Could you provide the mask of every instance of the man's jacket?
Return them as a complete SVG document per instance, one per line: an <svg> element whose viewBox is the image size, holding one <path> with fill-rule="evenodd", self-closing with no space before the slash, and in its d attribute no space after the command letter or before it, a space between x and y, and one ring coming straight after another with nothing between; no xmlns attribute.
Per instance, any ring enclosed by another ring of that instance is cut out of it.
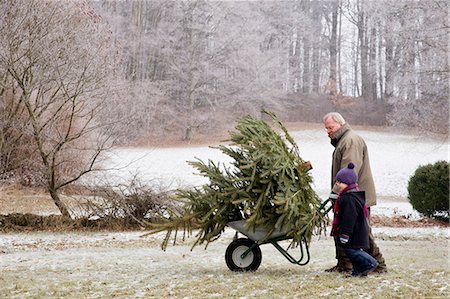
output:
<svg viewBox="0 0 450 299"><path fill-rule="evenodd" d="M368 207L376 205L376 194L375 187L370 166L368 150L365 141L351 129L349 125L345 124L332 136L331 143L335 148L333 153L332 170L332 188L334 187L336 174L341 169L347 166L349 162L353 162L355 166L354 169L358 176L358 183L360 190L365 191L366 199L366 204Z"/></svg>

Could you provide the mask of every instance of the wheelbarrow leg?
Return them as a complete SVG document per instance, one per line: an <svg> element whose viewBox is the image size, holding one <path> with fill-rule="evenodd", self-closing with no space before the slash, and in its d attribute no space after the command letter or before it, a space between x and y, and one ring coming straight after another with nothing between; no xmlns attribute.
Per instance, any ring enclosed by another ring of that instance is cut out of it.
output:
<svg viewBox="0 0 450 299"><path fill-rule="evenodd" d="M301 255L299 259L296 259L291 255L282 247L278 244L276 239L272 240L271 241L272 245L290 262L294 264L301 265L301 266L305 265L309 262L310 258L309 247L307 243L305 238L303 236L302 240L299 245L300 249L300 253ZM304 252L304 248L306 252L306 257L304 253ZM303 260L306 258L305 262Z"/></svg>

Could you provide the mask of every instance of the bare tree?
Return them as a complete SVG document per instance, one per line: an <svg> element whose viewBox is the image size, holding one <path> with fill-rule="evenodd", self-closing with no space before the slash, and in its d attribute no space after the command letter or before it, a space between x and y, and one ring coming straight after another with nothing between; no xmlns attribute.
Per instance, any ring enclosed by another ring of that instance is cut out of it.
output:
<svg viewBox="0 0 450 299"><path fill-rule="evenodd" d="M64 216L71 217L66 204L60 200L60 189L77 181L86 174L96 169L96 165L102 152L110 146L111 136L105 128L106 121L97 119L104 105L114 73L113 64L115 55L113 51L109 51L110 39L109 31L103 25L99 16L85 3L77 1L25 1L1 0L0 6L3 16L0 20L0 35L4 38L0 48L0 70L9 77L6 88L16 91L11 99L19 106L24 108L27 120L24 129L33 135L33 147L41 160L40 169L46 187L56 205Z"/></svg>

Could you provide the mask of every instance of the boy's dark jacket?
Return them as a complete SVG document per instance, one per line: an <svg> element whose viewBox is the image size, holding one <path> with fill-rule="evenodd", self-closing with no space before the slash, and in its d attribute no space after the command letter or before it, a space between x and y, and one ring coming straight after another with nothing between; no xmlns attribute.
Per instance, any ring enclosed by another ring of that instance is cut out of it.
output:
<svg viewBox="0 0 450 299"><path fill-rule="evenodd" d="M365 191L351 191L340 194L338 201L338 210L333 217L337 217L337 232L335 234L339 244L344 247L355 248L369 249L369 243L368 224L366 216L364 212L365 198ZM349 241L344 245L339 240L339 235L344 235L349 236Z"/></svg>

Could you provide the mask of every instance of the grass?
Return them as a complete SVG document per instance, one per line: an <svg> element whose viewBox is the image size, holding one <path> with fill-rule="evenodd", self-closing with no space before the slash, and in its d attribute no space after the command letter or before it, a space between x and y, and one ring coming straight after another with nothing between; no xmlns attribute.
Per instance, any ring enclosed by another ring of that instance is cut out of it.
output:
<svg viewBox="0 0 450 299"><path fill-rule="evenodd" d="M99 240L93 243L61 246L55 242L54 248L48 242L45 248L5 245L0 261L0 298L7 298L447 298L449 277L448 264L448 240L444 238L382 240L377 241L387 262L389 270L386 274L370 276L366 278L347 278L340 274L326 273L322 270L334 265L334 248L331 238L315 239L311 245L311 262L305 266L292 265L271 245L261 245L263 256L261 267L254 273L238 273L229 271L224 260L224 254L232 235L226 235L210 245L207 250L197 247L191 252L189 243L168 247L166 252L162 252L154 236L128 242L118 237L115 243L111 238L106 241ZM79 238L80 234L74 234L73 238ZM46 237L38 234L37 239Z"/></svg>

